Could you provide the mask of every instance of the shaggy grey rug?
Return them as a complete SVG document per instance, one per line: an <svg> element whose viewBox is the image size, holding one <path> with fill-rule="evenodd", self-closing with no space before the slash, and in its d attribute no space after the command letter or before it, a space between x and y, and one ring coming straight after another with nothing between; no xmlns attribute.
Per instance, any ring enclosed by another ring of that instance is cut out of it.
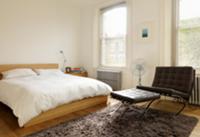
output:
<svg viewBox="0 0 200 137"><path fill-rule="evenodd" d="M132 107L125 112L126 108L122 106L117 112L111 113L117 106L117 105L110 107L108 107L100 111L81 118L64 123L48 129L32 135L26 137L188 137L193 129L197 123L197 119L193 117L183 116L185 115L174 116L174 114L160 111L156 110L150 109L144 117L140 117L143 110L142 108Z"/></svg>

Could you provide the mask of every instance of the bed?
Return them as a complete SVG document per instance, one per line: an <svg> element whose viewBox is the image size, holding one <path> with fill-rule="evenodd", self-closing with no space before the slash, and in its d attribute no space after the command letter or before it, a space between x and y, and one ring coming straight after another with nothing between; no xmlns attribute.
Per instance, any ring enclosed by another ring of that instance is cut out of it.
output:
<svg viewBox="0 0 200 137"><path fill-rule="evenodd" d="M79 111L99 104L106 104L107 100L107 97L112 89L106 84L102 82L93 79L74 76L66 74L54 75L48 75L34 76L0 80L0 101L9 107L13 110L13 114L18 118L18 122L20 127L29 127L43 122L63 116L73 112ZM24 65L0 65L0 72L2 72L18 68L45 69L57 69L59 64L26 64Z"/></svg>

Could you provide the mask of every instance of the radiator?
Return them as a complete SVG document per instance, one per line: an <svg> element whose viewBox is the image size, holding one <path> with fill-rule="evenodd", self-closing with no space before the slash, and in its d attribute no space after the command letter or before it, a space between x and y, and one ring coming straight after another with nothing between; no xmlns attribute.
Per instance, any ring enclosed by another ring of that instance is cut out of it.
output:
<svg viewBox="0 0 200 137"><path fill-rule="evenodd" d="M121 71L116 71L106 70L101 69L97 70L97 79L106 83L112 87L113 91L121 90Z"/></svg>
<svg viewBox="0 0 200 137"><path fill-rule="evenodd" d="M200 76L199 76L195 78L195 82L193 92L192 90L192 94L190 98L189 103L195 105L200 105Z"/></svg>

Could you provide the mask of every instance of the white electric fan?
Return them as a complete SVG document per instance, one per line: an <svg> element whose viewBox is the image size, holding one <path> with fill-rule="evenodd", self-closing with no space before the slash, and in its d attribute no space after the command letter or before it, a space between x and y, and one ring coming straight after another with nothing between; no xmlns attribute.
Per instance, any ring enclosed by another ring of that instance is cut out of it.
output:
<svg viewBox="0 0 200 137"><path fill-rule="evenodd" d="M132 64L132 71L133 75L138 77L138 83L141 87L142 83L142 77L145 73L145 63L144 59L138 58L140 59L136 59Z"/></svg>

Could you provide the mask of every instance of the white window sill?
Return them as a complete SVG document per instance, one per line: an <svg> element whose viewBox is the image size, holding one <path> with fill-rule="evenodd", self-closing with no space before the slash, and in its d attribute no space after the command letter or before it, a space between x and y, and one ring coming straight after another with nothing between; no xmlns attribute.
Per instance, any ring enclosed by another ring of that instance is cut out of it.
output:
<svg viewBox="0 0 200 137"><path fill-rule="evenodd" d="M120 71L122 71L128 68L126 66L122 67L116 67L104 66L100 66L96 68L98 69L96 70L100 69L107 70Z"/></svg>

